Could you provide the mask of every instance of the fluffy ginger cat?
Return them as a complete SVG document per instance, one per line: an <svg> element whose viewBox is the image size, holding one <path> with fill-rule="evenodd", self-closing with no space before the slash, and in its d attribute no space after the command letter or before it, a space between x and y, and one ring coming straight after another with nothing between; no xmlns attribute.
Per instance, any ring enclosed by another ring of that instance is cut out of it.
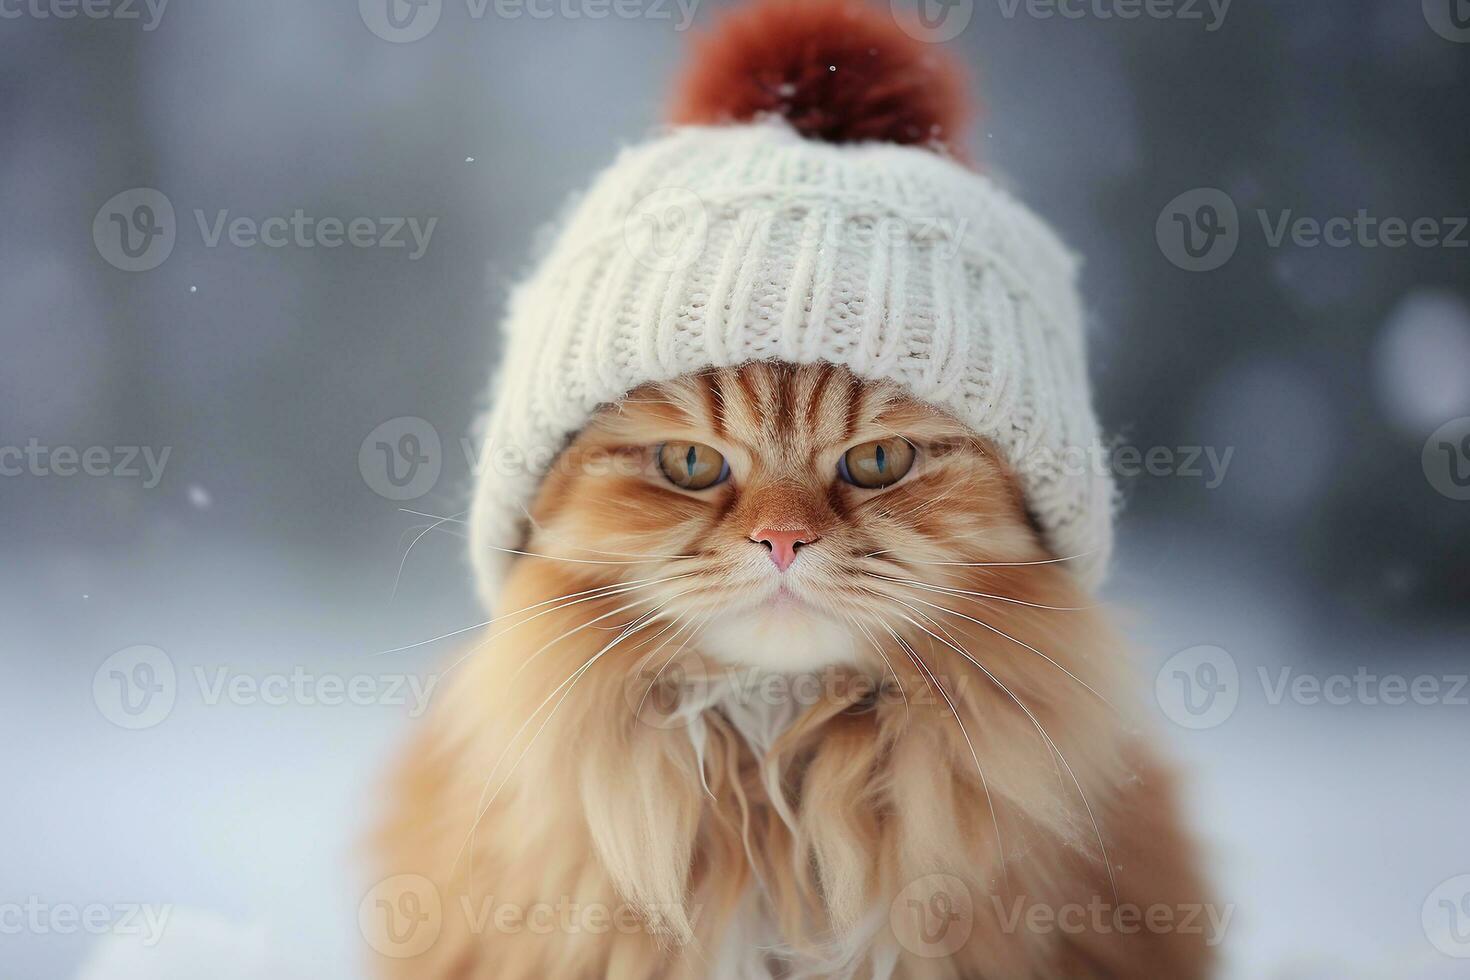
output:
<svg viewBox="0 0 1470 980"><path fill-rule="evenodd" d="M753 364L641 390L598 415L549 475L532 510L536 529L503 590L506 617L467 659L398 773L392 822L383 835L385 869L435 881L443 928L428 951L386 964L388 975L419 978L870 976L915 977L1195 977L1205 975L1209 952L1198 934L1097 930L1037 932L1015 922L1016 910L1167 905L1182 914L1204 898L1164 775L1112 707L1125 670L1119 645L1097 609L1038 541L1007 468L963 426L889 387L861 382L841 368ZM542 924L492 921L504 909L545 909L568 906ZM763 682L770 672L807 672L810 684Z"/></svg>
<svg viewBox="0 0 1470 980"><path fill-rule="evenodd" d="M882 15L846 2L767 3L733 17L705 61L739 77L721 87L703 75L685 88L684 123L716 123L667 138L683 160L713 140L700 170L746 181L766 208L783 180L775 211L741 211L727 185L703 188L702 248L686 264L632 261L633 243L588 229L617 210L595 190L543 274L513 300L508 357L488 435L492 443L564 446L533 478L490 474L479 490L471 542L496 616L454 661L455 667L390 784L390 812L374 842L380 882L364 903L381 976L406 980L873 978L1193 978L1210 976L1219 925L1165 771L1131 720L1128 656L1088 590L1111 520L1108 486L1019 465L1021 443L1075 444L1094 432L1069 277L1035 220L912 133L955 95L933 56ZM840 238L895 193L909 210L950 181L957 201L984 200L982 247L944 257L924 230L899 240ZM856 53L880 60L858 93L809 80ZM735 108L744 76L784 98L780 127L751 123L760 105ZM839 236L804 251L799 237L752 230L791 204L798 227Z"/></svg>

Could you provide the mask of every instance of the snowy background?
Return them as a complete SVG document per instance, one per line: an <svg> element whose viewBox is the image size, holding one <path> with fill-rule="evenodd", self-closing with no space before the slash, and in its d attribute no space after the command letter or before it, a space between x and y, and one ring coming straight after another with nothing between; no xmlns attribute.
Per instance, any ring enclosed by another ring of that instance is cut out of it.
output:
<svg viewBox="0 0 1470 980"><path fill-rule="evenodd" d="M593 0L559 0L550 17L509 17L451 0L422 40L395 44L372 32L373 4L211 0L120 8L99 19L50 0L0 5L0 445L33 452L19 473L0 476L0 786L0 977L125 977L96 932L131 923L129 909L172 910L160 949L210 949L214 976L327 978L359 977L360 836L386 759L412 723L414 692L443 665L444 647L370 655L478 621L459 538L440 529L404 553L425 522L398 509L460 512L470 465L460 449L495 352L492 326L536 228L616 150L656 124L683 40L676 4L644 0L647 16L592 18ZM1469 690L1454 704L1319 703L1271 696L1280 676L1431 679L1446 693L1470 667L1470 507L1432 466L1441 427L1470 413L1470 247L1272 244L1256 216L1431 218L1446 237L1470 211L1470 47L1438 1L1235 2L1215 31L1199 20L1043 17L1001 0L979 0L954 44L970 64L987 106L975 150L1086 256L1098 401L1106 426L1133 446L1234 450L1220 484L1181 474L1128 478L1122 556L1110 589L1150 659L1139 689L1189 776L1194 807L1235 915L1225 942L1232 978L1456 977L1469 966L1470 882L1470 737ZM210 245L195 219L290 217L298 208L314 219L435 219L427 248L315 247ZM1197 187L1222 189L1239 210L1237 251L1213 271L1184 272L1155 232L1167 204ZM388 500L358 451L380 422L419 417L441 437L439 477L410 501ZM161 192L175 211L173 250L155 268L134 273L106 242L108 200L140 186ZM1239 678L1204 716L1189 715L1172 684L1226 666ZM127 446L168 453L159 480L123 473ZM119 677L167 690L130 715ZM366 685L369 696L335 704L323 677ZM112 475L65 475L67 446ZM251 691L303 677L309 696Z"/></svg>

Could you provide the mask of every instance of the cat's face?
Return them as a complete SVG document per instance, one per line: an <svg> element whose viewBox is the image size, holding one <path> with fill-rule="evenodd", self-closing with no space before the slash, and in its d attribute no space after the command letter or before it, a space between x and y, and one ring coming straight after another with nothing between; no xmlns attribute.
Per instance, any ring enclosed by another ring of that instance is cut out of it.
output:
<svg viewBox="0 0 1470 980"><path fill-rule="evenodd" d="M531 551L573 560L564 566L585 588L623 582L629 617L659 608L658 617L699 628L698 648L726 662L785 671L811 670L830 664L867 662L874 638L890 627L904 633L936 596L911 583L942 587L979 564L1046 559L1012 478L989 448L958 423L887 385L862 382L840 367L758 363L646 386L599 413L553 468L535 504Z"/></svg>

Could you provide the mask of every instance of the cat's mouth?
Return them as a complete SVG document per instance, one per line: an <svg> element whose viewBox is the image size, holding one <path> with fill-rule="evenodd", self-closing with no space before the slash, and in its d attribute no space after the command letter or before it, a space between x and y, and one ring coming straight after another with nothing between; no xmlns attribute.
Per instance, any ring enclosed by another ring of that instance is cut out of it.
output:
<svg viewBox="0 0 1470 980"><path fill-rule="evenodd" d="M717 618L717 627L705 631L703 642L709 652L723 662L742 665L752 665L779 671L801 671L849 661L854 657L854 639L847 625L812 594L811 588L783 574L743 603L734 604Z"/></svg>
<svg viewBox="0 0 1470 980"><path fill-rule="evenodd" d="M835 619L828 605L821 600L822 588L789 573L777 575L747 607L751 613L758 616L765 614L779 617L800 617L818 619L825 621Z"/></svg>
<svg viewBox="0 0 1470 980"><path fill-rule="evenodd" d="M792 589L789 583L783 581L778 584L774 592L761 603L763 607L775 610L795 609L814 613L818 611L816 607Z"/></svg>

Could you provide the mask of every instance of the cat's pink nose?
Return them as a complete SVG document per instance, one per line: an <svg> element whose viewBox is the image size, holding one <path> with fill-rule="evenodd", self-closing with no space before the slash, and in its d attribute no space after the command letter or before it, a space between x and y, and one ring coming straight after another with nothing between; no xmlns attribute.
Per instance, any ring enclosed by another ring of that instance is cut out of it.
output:
<svg viewBox="0 0 1470 980"><path fill-rule="evenodd" d="M794 561L799 548L816 540L818 536L805 529L784 530L760 529L753 532L749 538L754 542L763 544L768 548L771 559L781 571L785 571Z"/></svg>

